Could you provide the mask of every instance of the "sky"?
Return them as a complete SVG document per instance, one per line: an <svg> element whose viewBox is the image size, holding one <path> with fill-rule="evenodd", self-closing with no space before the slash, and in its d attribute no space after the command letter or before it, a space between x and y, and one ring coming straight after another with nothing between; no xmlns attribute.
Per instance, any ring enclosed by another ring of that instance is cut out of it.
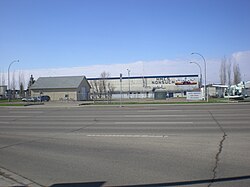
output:
<svg viewBox="0 0 250 187"><path fill-rule="evenodd" d="M221 59L225 57L240 65L242 79L250 79L250 0L244 0L0 0L0 72L6 74L9 65L14 59L20 61L11 65L11 72L23 72L27 80L31 73L36 79L41 76L85 75L89 77L98 77L102 71L110 72L111 76L119 76L120 73L127 74L127 69L131 70L131 76L150 75L199 74L199 69L189 62L194 61L200 64L204 75L204 64L202 58L197 55L191 55L192 52L197 52L203 55L207 63L207 72L208 82L212 83L219 82L219 70Z"/></svg>

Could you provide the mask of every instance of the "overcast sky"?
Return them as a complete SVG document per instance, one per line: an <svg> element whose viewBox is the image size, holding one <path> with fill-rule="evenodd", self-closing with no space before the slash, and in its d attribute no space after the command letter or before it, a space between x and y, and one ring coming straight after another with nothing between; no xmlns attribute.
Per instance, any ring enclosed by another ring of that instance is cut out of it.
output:
<svg viewBox="0 0 250 187"><path fill-rule="evenodd" d="M40 76L86 75L88 77L98 77L102 71L108 71L113 76L119 76L120 73L127 74L126 68L130 68L132 76L149 75L198 74L200 69L193 64L189 64L189 61L195 61L201 64L204 70L202 58L196 55L189 55L193 52L199 52L205 57L208 67L208 79L210 83L219 81L219 68L221 59L225 56L240 65L243 79L250 79L249 73L250 67L250 0L244 0L114 0L0 0L0 72L6 72L10 63L18 58L21 62L11 65L11 71L22 71L27 78L32 73L36 79Z"/></svg>

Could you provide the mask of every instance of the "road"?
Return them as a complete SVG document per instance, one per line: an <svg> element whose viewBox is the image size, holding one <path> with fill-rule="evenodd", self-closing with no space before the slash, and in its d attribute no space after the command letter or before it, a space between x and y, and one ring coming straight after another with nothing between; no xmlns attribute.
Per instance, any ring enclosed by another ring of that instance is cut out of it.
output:
<svg viewBox="0 0 250 187"><path fill-rule="evenodd" d="M84 186L127 186L131 185L154 186L246 186L250 186L250 104L205 104L203 105L151 105L126 106L122 107L114 106L48 107L44 106L34 107L0 107L0 168L4 168L28 179L41 186L49 186L54 187L58 184L72 185L78 183Z"/></svg>

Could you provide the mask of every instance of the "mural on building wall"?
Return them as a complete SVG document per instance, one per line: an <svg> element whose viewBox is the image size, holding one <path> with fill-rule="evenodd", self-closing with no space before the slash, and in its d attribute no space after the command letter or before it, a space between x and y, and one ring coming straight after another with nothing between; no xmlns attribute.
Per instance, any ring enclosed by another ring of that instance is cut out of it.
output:
<svg viewBox="0 0 250 187"><path fill-rule="evenodd" d="M195 85L199 83L194 79L196 78L188 78L184 77L182 78L154 78L156 79L152 81L153 86L154 85L163 84L167 84L182 85Z"/></svg>

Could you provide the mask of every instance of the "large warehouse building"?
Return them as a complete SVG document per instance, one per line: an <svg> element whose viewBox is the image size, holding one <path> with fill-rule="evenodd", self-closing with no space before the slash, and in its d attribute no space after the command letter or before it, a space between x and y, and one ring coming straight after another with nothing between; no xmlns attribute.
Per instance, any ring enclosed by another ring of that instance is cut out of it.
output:
<svg viewBox="0 0 250 187"><path fill-rule="evenodd" d="M87 78L91 86L91 94L93 98L104 97L111 95L112 98L120 98L122 92L122 98L153 98L157 99L159 98L163 99L169 97L186 97L186 92L191 91L197 90L199 87L199 79L198 75L168 75L164 76L147 76L125 77L119 77L97 78Z"/></svg>
<svg viewBox="0 0 250 187"><path fill-rule="evenodd" d="M199 79L198 75L167 75L165 76L152 76L118 77L96 78L88 78L87 80L85 76L75 76L53 77L40 77L30 88L31 92L31 96L35 96L46 95L50 96L51 100L75 100L104 99L108 98L113 99L126 98L141 98L160 99L164 99L174 97L186 97L186 93L190 91L197 91L199 87Z"/></svg>

